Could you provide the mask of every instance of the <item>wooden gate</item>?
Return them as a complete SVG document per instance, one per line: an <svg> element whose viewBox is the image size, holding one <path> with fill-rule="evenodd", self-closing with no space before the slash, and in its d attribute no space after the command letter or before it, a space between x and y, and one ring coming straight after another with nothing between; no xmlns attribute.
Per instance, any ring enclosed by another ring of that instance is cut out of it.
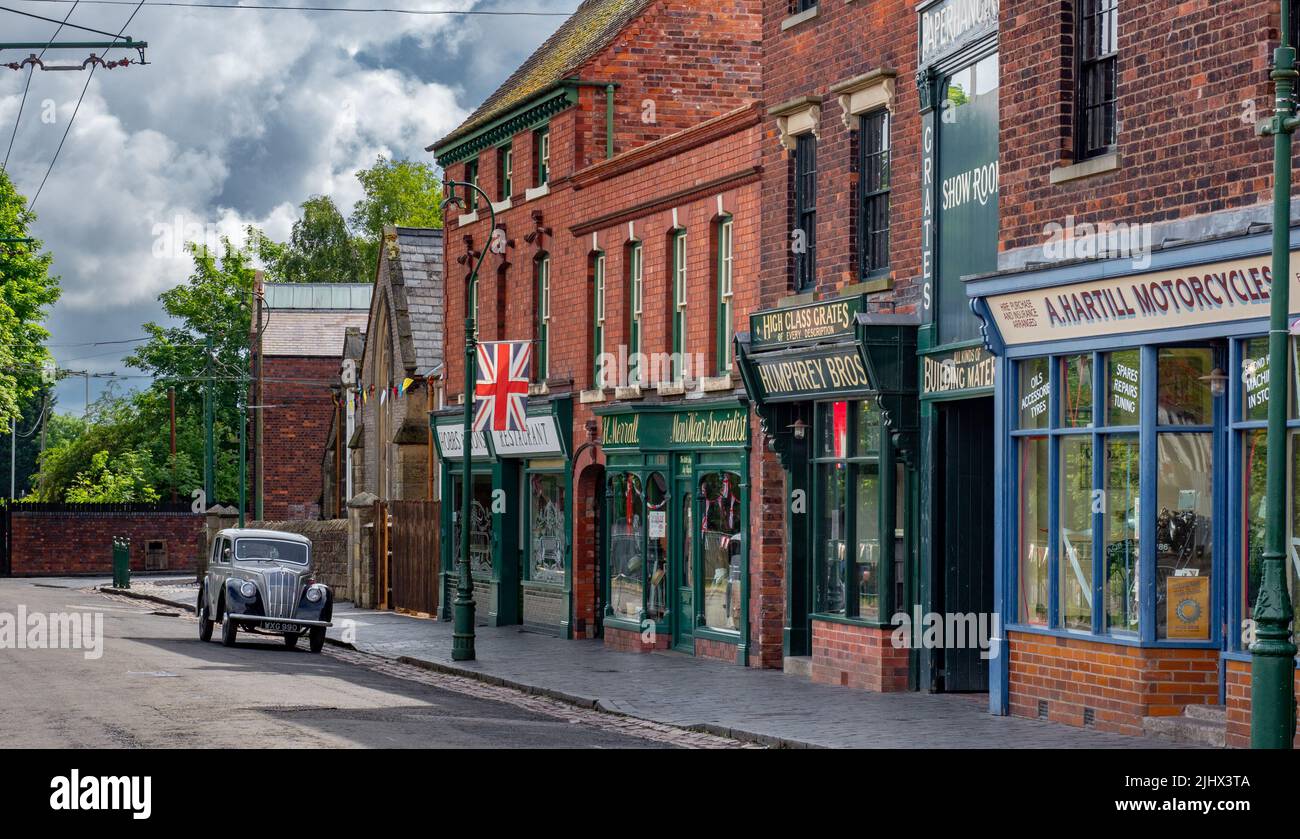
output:
<svg viewBox="0 0 1300 839"><path fill-rule="evenodd" d="M388 582L391 593L390 607L404 612L431 617L436 616L439 568L438 529L433 501L391 501L387 503L390 533L389 544L391 575Z"/></svg>

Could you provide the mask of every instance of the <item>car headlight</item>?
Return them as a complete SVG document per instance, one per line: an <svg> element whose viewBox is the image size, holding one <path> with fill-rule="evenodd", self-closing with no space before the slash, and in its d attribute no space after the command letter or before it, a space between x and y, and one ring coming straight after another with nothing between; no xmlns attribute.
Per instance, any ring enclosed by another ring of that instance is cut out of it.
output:
<svg viewBox="0 0 1300 839"><path fill-rule="evenodd" d="M243 581L240 586L240 594L247 599L251 599L257 595L257 587L252 581Z"/></svg>
<svg viewBox="0 0 1300 839"><path fill-rule="evenodd" d="M305 593L306 599L310 602L315 603L320 602L324 596L324 590L318 586L310 586Z"/></svg>

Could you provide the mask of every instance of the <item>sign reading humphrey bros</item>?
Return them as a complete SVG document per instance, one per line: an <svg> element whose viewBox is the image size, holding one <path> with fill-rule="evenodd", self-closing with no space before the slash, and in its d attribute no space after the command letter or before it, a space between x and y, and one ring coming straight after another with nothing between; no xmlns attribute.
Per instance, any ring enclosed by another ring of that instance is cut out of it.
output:
<svg viewBox="0 0 1300 839"><path fill-rule="evenodd" d="M937 58L947 55L989 33L997 30L999 14L999 0L942 0L920 10L920 52L918 64L923 67Z"/></svg>
<svg viewBox="0 0 1300 839"><path fill-rule="evenodd" d="M750 364L756 372L761 391L756 397L764 401L796 401L823 396L870 390L871 386L857 343L853 343L786 353L750 356Z"/></svg>
<svg viewBox="0 0 1300 839"><path fill-rule="evenodd" d="M730 447L744 445L748 442L748 411L741 407L670 412L662 411L656 412L646 411L605 415L602 419L602 448L607 449L633 449L648 450L678 448Z"/></svg>
<svg viewBox="0 0 1300 839"><path fill-rule="evenodd" d="M1146 273L1118 279L1107 279L989 297L988 304L1004 341L1010 345L1191 326L1267 317L1273 278L1268 254L1197 266ZM1291 253L1291 300L1300 301L1300 252Z"/></svg>
<svg viewBox="0 0 1300 839"><path fill-rule="evenodd" d="M750 315L751 353L776 346L808 342L823 342L855 338L855 317L862 309L862 295L832 299L804 305L761 311Z"/></svg>

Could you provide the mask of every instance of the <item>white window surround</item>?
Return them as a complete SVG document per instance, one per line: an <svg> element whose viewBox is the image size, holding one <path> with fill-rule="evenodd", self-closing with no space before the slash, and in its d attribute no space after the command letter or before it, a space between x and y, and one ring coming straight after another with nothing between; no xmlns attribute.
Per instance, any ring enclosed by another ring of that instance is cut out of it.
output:
<svg viewBox="0 0 1300 839"><path fill-rule="evenodd" d="M815 5L810 8L801 12L788 16L782 20L781 27L781 31L786 31L803 23L818 17L818 6Z"/></svg>
<svg viewBox="0 0 1300 839"><path fill-rule="evenodd" d="M500 202L492 202L491 206L494 213L500 213L512 208L512 201L508 198Z"/></svg>
<svg viewBox="0 0 1300 839"><path fill-rule="evenodd" d="M820 139L819 128L821 113L821 97L804 96L769 110L769 116L776 116L781 145L792 152L796 144L796 137L810 132L815 138Z"/></svg>
<svg viewBox="0 0 1300 839"><path fill-rule="evenodd" d="M537 199L549 195L549 182L540 186L526 189L524 197L525 202Z"/></svg>
<svg viewBox="0 0 1300 839"><path fill-rule="evenodd" d="M836 95L845 127L851 130L855 128L854 117L883 107L893 113L895 94L896 72L890 69L878 69L832 86L830 92Z"/></svg>
<svg viewBox="0 0 1300 839"><path fill-rule="evenodd" d="M472 213L463 213L458 216L458 226L463 226L474 223L478 221L478 213L476 211Z"/></svg>

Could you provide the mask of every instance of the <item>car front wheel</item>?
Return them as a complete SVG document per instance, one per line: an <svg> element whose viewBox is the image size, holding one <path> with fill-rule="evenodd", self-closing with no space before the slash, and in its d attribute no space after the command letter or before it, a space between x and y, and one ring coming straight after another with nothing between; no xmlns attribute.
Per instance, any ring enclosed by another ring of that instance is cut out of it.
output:
<svg viewBox="0 0 1300 839"><path fill-rule="evenodd" d="M286 648L291 649L296 648L299 636L297 633L286 633L283 637Z"/></svg>
<svg viewBox="0 0 1300 839"><path fill-rule="evenodd" d="M222 625L222 633L221 638L223 646L230 647L235 646L237 633L237 626L235 621L228 615L224 619Z"/></svg>
<svg viewBox="0 0 1300 839"><path fill-rule="evenodd" d="M199 600L198 609L199 639L203 642L210 642L213 632L214 625L208 614L206 603L206 595L201 592Z"/></svg>
<svg viewBox="0 0 1300 839"><path fill-rule="evenodd" d="M310 651L313 653L320 653L324 645L326 633L326 628L322 626L311 628L309 636Z"/></svg>

